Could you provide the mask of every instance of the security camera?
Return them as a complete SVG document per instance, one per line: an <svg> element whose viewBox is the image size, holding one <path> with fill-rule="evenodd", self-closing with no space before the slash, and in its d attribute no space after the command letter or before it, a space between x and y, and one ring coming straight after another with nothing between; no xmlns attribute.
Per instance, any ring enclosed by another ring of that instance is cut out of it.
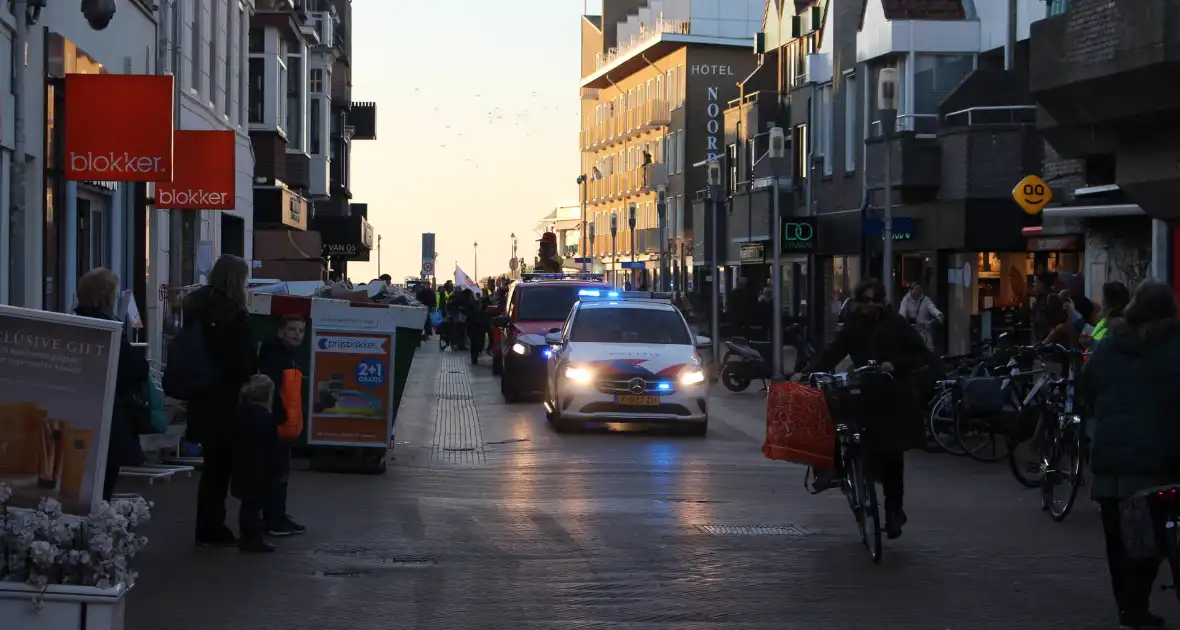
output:
<svg viewBox="0 0 1180 630"><path fill-rule="evenodd" d="M770 129L769 134L769 157L776 159L781 159L786 157L786 142L784 129L776 126Z"/></svg>
<svg viewBox="0 0 1180 630"><path fill-rule="evenodd" d="M880 70L878 81L878 92L877 99L878 109L883 110L898 110L898 74L896 69L892 68L884 68Z"/></svg>
<svg viewBox="0 0 1180 630"><path fill-rule="evenodd" d="M115 0L82 0L81 9L84 16L90 26L95 30L103 30L109 25L113 18L116 11Z"/></svg>

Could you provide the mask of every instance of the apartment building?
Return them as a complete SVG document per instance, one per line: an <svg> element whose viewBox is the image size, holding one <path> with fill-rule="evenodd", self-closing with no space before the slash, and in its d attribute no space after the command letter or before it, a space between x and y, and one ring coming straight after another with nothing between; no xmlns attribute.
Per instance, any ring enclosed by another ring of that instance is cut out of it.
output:
<svg viewBox="0 0 1180 630"><path fill-rule="evenodd" d="M373 231L367 220L367 204L352 204L349 183L351 143L354 139L375 139L375 105L351 103L350 39L351 0L312 0L298 4L292 0L266 0L259 5L250 29L250 135L256 157L254 173L255 219L260 231L257 243L265 243L257 274L288 280L309 280L346 277L347 260L367 260L373 245Z"/></svg>
<svg viewBox="0 0 1180 630"><path fill-rule="evenodd" d="M579 146L585 183L578 193L585 196L595 236L593 249L606 270L620 285L628 278L635 284L653 286L659 278L661 250L673 289L688 291L694 284L693 266L701 266L700 243L694 240L692 205L697 191L705 188L706 168L692 165L721 156L723 105L737 93L736 83L755 66L750 51L761 20L762 0L745 0L721 3L692 0L605 0L602 15L582 17L581 99L583 123ZM665 241L661 244L658 196L662 187L666 198ZM622 263L642 263L643 269L624 271ZM617 230L612 235L612 217Z"/></svg>
<svg viewBox="0 0 1180 630"><path fill-rule="evenodd" d="M1060 204L1046 209L1039 238L1085 249L1090 291L1095 294L1106 280L1120 280L1132 286L1145 277L1170 280L1175 288L1180 277L1180 260L1176 245L1180 179L1176 167L1175 148L1180 126L1175 119L1180 100L1173 89L1175 51L1180 50L1180 40L1165 17L1175 15L1180 6L1176 0L1147 0L1115 3L1086 0L1054 0L1046 4L1047 16L1031 26L1030 88L1037 104L1037 128L1047 141L1045 176Z"/></svg>
<svg viewBox="0 0 1180 630"><path fill-rule="evenodd" d="M1053 271L1083 284L1095 256L1081 238L1051 238L1039 216L1026 215L1012 199L1012 190L1027 174L1053 178L1062 169L1034 125L1036 106L1029 88L1029 25L1045 17L1046 6L1038 0L1019 0L1015 3L963 0L768 0L758 49L759 67L742 85L742 95L726 112L731 206L727 284L746 278L756 290L768 280L773 233L813 234L811 242L784 237L783 296L791 313L808 319L819 336L833 333L835 312L858 280L869 275L886 278L899 296L905 286L918 281L949 316L938 342L955 351L965 350L971 341L1008 331L1029 334L1023 303L1034 271ZM899 114L886 141L877 95L879 76L885 67L896 71ZM884 260L885 150L890 153L894 256L887 275ZM777 165L766 159L765 129L777 125L787 130L789 164ZM770 176L779 175L784 225L770 227ZM1009 25L1015 25L1016 41L1008 41Z"/></svg>
<svg viewBox="0 0 1180 630"><path fill-rule="evenodd" d="M311 153L313 170L311 192L314 201L312 229L319 233L330 278L348 278L348 261L369 261L374 247L374 231L368 220L368 204L353 203L350 179L352 141L376 140L376 104L371 102L353 102L351 93L352 25L351 0L328 0L320 5L321 10L312 14L313 21L324 36L314 49L311 76Z"/></svg>
<svg viewBox="0 0 1180 630"><path fill-rule="evenodd" d="M29 9L25 16L14 15L14 3L6 3L0 11L0 82L3 86L0 137L0 259L0 302L32 308L60 311L71 310L77 278L95 266L107 266L120 276L123 289L135 289L139 299L146 295L146 220L149 184L103 181L67 181L63 178L65 97L64 82L65 73L154 73L158 70L157 41L158 14L144 2L127 2L105 30L97 31L88 24L77 3L55 3ZM27 53L14 60L17 18L27 23ZM16 129L14 108L18 98L22 103L24 130ZM23 59L23 82L14 74Z"/></svg>

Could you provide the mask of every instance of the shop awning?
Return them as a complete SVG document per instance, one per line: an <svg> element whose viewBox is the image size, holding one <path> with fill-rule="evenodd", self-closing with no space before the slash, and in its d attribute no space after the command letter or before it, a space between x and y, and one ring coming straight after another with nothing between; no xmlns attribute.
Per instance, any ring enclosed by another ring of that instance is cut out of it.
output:
<svg viewBox="0 0 1180 630"><path fill-rule="evenodd" d="M1046 219L1057 218L1096 218L1126 216L1147 216L1141 207L1135 204L1114 204L1106 205L1070 206L1046 208L1042 212Z"/></svg>

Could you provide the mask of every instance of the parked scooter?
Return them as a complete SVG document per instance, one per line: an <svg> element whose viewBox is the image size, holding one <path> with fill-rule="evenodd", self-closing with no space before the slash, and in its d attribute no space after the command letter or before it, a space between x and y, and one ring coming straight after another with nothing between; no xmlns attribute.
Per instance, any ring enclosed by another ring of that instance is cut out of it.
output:
<svg viewBox="0 0 1180 630"><path fill-rule="evenodd" d="M751 341L742 337L735 337L725 342L727 350L723 358L719 378L726 388L734 392L741 392L747 389L755 378L761 381L766 390L766 382L775 377L772 373L773 359L771 355L772 343L763 341ZM816 348L806 339L805 328L802 324L792 324L784 330L783 344L796 350L795 365L784 366L784 377L791 375L802 366L806 366L816 354Z"/></svg>

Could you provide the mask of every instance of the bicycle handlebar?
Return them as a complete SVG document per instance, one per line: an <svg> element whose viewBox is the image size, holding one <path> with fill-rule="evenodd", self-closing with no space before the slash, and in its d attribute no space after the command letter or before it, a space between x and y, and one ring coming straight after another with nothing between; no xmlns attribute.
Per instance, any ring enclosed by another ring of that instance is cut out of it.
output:
<svg viewBox="0 0 1180 630"><path fill-rule="evenodd" d="M881 364L875 361L869 361L865 365L848 372L816 372L808 373L803 375L804 379L810 384L816 384L822 380L843 381L847 381L849 376L870 373L885 375L892 379L894 378L893 373L882 370Z"/></svg>

